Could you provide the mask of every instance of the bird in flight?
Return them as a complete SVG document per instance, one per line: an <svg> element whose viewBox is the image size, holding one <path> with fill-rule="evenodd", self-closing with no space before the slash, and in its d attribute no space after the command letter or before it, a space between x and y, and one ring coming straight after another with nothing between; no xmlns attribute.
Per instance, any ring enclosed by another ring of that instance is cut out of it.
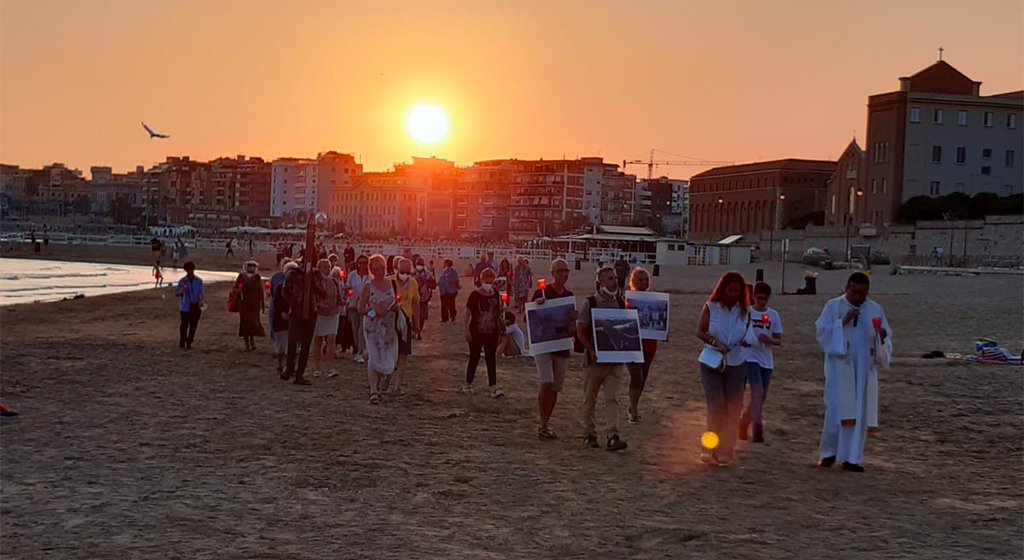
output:
<svg viewBox="0 0 1024 560"><path fill-rule="evenodd" d="M147 126L145 122L141 122L143 127L149 134L151 138L159 138L164 139L169 138L169 135L161 134L154 132L151 128Z"/></svg>

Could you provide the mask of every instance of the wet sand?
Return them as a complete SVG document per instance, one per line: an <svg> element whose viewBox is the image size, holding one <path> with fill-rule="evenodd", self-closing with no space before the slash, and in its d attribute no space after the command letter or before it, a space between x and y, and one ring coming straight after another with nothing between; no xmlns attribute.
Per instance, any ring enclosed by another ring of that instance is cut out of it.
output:
<svg viewBox="0 0 1024 560"><path fill-rule="evenodd" d="M577 354L553 418L557 441L537 441L535 369L530 359L499 360L499 382L508 396L498 401L485 395L481 363L475 396L461 395L466 359L460 328L441 324L436 295L423 341L416 344L406 396L368 405L365 368L345 360L341 376L301 388L275 378L268 340L254 353L243 352L235 315L226 312L226 285L212 285L193 352L177 350L177 303L168 291L152 290L0 309L0 395L21 416L0 421L0 525L4 558L815 558L1015 558L1024 546L1024 380L1021 369L920 359L932 349L967 352L974 337L993 336L1016 353L1024 342L1024 301L1021 277L874 276L872 289L894 328L895 364L881 379L880 433L868 442L865 474L814 469L822 412L822 363L812 326L825 300L843 284L844 272L821 272L817 296L775 296L785 330L765 414L767 445L740 444L735 467L707 468L697 460L705 408L695 362L700 343L692 335L700 307L721 269L668 270L654 280L656 289L672 289L670 341L661 344L641 406L643 424L627 426L625 383L620 398L621 428L631 447L618 455L580 445L582 375ZM570 285L582 298L593 285L591 270L574 272ZM787 264L787 289L795 289L803 268ZM769 282L779 276L769 265Z"/></svg>

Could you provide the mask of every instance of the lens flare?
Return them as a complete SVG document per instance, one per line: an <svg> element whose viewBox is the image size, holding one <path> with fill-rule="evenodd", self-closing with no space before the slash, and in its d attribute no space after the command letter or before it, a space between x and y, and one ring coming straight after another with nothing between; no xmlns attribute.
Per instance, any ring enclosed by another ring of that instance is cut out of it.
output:
<svg viewBox="0 0 1024 560"><path fill-rule="evenodd" d="M713 432L707 431L702 434L701 438L701 442L703 446L707 449L714 449L718 446L719 442L719 438L717 434Z"/></svg>

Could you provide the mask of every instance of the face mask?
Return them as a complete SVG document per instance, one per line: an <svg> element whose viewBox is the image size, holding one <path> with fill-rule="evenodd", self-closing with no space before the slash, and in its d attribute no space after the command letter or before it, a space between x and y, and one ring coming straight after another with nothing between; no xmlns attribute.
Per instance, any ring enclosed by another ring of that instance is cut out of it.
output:
<svg viewBox="0 0 1024 560"><path fill-rule="evenodd" d="M409 279L410 275L406 273L398 273L397 277L404 282L405 281Z"/></svg>
<svg viewBox="0 0 1024 560"><path fill-rule="evenodd" d="M491 291L492 289L493 284L491 283L482 283L481 286L485 291Z"/></svg>
<svg viewBox="0 0 1024 560"><path fill-rule="evenodd" d="M417 270L421 271L425 270L425 266L423 265L417 265L416 268Z"/></svg>
<svg viewBox="0 0 1024 560"><path fill-rule="evenodd" d="M605 294L609 296L615 296L618 292L610 290L604 286L603 285L601 289L604 294Z"/></svg>

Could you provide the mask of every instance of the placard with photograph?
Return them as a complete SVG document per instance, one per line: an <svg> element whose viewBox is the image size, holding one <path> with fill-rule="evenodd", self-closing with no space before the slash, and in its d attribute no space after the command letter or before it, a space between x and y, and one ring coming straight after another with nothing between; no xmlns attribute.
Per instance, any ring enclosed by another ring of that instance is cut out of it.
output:
<svg viewBox="0 0 1024 560"><path fill-rule="evenodd" d="M642 363L644 359L637 311L633 309L613 309L597 308L591 310L591 327L598 363Z"/></svg>
<svg viewBox="0 0 1024 560"><path fill-rule="evenodd" d="M496 278L493 286L496 291L507 293L508 291L508 281L505 276L501 276Z"/></svg>
<svg viewBox="0 0 1024 560"><path fill-rule="evenodd" d="M572 349L576 328L576 302L573 296L551 299L542 304L530 302L525 305L527 333L530 346L529 350L531 355L536 355Z"/></svg>
<svg viewBox="0 0 1024 560"><path fill-rule="evenodd" d="M639 291L625 291L624 295L629 309L635 309L638 314L641 338L643 339L664 341L668 340L669 308L670 293Z"/></svg>

